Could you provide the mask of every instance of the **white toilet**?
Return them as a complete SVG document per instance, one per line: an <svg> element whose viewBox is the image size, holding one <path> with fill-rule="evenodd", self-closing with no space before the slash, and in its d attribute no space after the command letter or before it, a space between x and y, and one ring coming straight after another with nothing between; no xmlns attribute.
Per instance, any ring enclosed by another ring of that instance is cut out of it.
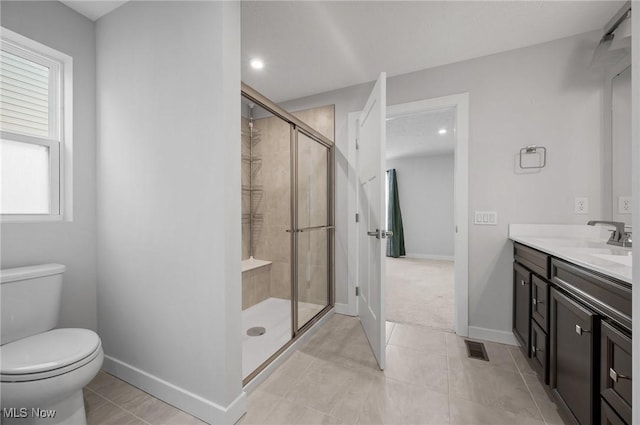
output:
<svg viewBox="0 0 640 425"><path fill-rule="evenodd" d="M87 425L82 388L94 378L100 369L103 361L103 352L100 339L95 332L85 329L54 329L57 325L63 276L65 266L57 264L42 265L0 270L1 323L0 342L0 397L2 425L61 424Z"/></svg>

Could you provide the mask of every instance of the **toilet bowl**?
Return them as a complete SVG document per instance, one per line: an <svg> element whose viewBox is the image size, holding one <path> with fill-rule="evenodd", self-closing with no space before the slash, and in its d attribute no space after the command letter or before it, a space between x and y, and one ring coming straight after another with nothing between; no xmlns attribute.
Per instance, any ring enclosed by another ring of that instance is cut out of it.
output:
<svg viewBox="0 0 640 425"><path fill-rule="evenodd" d="M103 352L100 338L92 330L72 328L53 329L57 321L64 266L51 264L1 271L2 311L0 357L0 400L3 425L16 424L28 425L35 424L87 424L82 388L94 378L100 369L103 361Z"/></svg>

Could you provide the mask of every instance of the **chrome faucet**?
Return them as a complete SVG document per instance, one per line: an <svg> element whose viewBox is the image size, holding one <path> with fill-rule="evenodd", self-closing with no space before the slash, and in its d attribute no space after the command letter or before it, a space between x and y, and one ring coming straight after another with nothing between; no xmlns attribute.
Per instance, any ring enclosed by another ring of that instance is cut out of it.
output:
<svg viewBox="0 0 640 425"><path fill-rule="evenodd" d="M612 231L611 235L607 243L608 244L617 246L628 247L628 248L632 247L632 237L631 232L625 232L625 224L621 222L607 221L591 220L586 224L593 226L596 224L604 224L614 226L617 230Z"/></svg>

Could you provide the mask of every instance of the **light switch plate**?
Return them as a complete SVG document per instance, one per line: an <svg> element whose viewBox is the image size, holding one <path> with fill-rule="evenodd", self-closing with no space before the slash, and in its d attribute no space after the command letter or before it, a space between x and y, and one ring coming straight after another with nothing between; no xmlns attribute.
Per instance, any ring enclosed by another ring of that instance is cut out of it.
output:
<svg viewBox="0 0 640 425"><path fill-rule="evenodd" d="M629 196L621 196L619 197L618 198L618 214L631 214L632 212L632 198Z"/></svg>
<svg viewBox="0 0 640 425"><path fill-rule="evenodd" d="M474 216L474 224L477 225L493 225L493 226L497 225L497 211L475 211Z"/></svg>
<svg viewBox="0 0 640 425"><path fill-rule="evenodd" d="M577 214L588 214L589 212L589 207L588 198L586 197L576 197L574 200L574 213Z"/></svg>

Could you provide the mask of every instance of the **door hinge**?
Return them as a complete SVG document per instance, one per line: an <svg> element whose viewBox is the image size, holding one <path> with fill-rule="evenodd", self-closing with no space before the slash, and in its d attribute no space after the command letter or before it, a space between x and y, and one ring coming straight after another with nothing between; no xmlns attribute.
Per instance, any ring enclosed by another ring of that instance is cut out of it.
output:
<svg viewBox="0 0 640 425"><path fill-rule="evenodd" d="M359 140L360 139L356 139L356 150L359 150L359 142L358 144Z"/></svg>
<svg viewBox="0 0 640 425"><path fill-rule="evenodd" d="M355 222L358 223L359 221L359 213L356 213L355 216Z"/></svg>
<svg viewBox="0 0 640 425"><path fill-rule="evenodd" d="M359 286L356 286L355 288L356 296L359 296L360 292L359 290Z"/></svg>

